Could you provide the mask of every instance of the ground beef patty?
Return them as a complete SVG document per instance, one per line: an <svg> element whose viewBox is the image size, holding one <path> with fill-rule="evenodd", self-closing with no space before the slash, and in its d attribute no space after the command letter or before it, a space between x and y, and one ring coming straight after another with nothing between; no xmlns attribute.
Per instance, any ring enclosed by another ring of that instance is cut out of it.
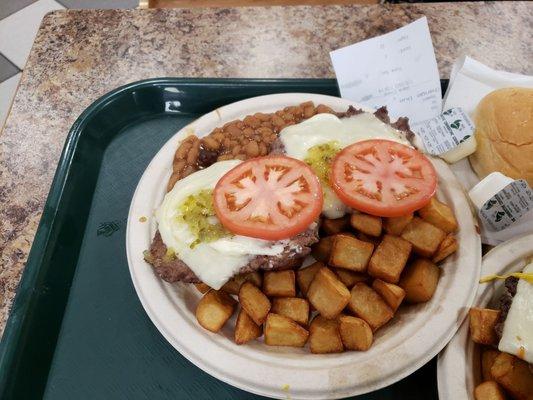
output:
<svg viewBox="0 0 533 400"><path fill-rule="evenodd" d="M513 297L515 296L519 279L515 277L508 277L505 281L505 288L503 293L500 298L500 302L499 306L501 313L498 321L494 328L498 338L498 342L500 340L503 334L503 330L506 319L513 301Z"/></svg>
<svg viewBox="0 0 533 400"><path fill-rule="evenodd" d="M292 238L285 247L282 253L277 256L268 256L260 255L256 256L239 270L238 274L250 272L258 270L278 270L296 267L300 265L311 250L310 246L318 240L318 224L314 224L314 226ZM162 241L160 233L157 230L149 251L145 253L145 260L151 264L158 275L164 280L171 283L179 281L190 283L197 283L201 282L191 269L180 259L171 257L167 255L167 247Z"/></svg>

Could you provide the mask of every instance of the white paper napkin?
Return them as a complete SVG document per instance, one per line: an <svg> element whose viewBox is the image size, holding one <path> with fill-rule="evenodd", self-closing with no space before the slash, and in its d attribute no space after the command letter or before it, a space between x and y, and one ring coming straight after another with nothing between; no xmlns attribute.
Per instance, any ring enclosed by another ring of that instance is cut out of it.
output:
<svg viewBox="0 0 533 400"><path fill-rule="evenodd" d="M476 107L484 96L497 89L507 87L524 87L533 88L533 77L504 71L495 70L467 56L463 56L455 62L451 73L449 85L444 98L444 110L454 107L460 107L472 117ZM518 235L529 232L533 232L533 212L529 212L520 220L508 228L498 232L482 230L482 241L487 244L496 245ZM450 166L467 192L480 181L471 167L468 159L464 159Z"/></svg>
<svg viewBox="0 0 533 400"><path fill-rule="evenodd" d="M373 108L377 108L386 105L392 120L405 115L412 122L420 122L434 117L440 114L442 106L440 79L426 16L394 31L335 50L330 53L340 91L342 97Z"/></svg>

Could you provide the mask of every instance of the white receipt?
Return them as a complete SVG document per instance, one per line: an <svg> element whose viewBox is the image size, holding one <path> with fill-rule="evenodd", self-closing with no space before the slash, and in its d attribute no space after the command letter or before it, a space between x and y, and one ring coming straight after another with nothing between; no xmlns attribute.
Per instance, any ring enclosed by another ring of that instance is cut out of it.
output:
<svg viewBox="0 0 533 400"><path fill-rule="evenodd" d="M376 37L333 51L330 54L342 97L375 108L386 105L392 118L406 116L414 123L430 119L440 114L442 107L440 80L427 20L424 16L410 24L389 33Z"/></svg>

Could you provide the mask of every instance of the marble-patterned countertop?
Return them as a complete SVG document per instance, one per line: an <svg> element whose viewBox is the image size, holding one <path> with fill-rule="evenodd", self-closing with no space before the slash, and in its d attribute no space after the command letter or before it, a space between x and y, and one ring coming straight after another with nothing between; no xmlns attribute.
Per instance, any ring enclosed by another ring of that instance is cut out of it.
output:
<svg viewBox="0 0 533 400"><path fill-rule="evenodd" d="M328 51L398 28L424 15L428 18L441 77L447 79L453 61L464 53L493 67L524 73L533 73L533 52L530 35L533 22L533 3L521 2L449 3L358 6L290 7L223 9L109 10L57 11L46 15L40 28L26 66L10 113L0 139L0 334L3 330L27 258L65 138L73 122L88 105L106 92L126 83L151 77L309 77L314 78L333 77Z"/></svg>

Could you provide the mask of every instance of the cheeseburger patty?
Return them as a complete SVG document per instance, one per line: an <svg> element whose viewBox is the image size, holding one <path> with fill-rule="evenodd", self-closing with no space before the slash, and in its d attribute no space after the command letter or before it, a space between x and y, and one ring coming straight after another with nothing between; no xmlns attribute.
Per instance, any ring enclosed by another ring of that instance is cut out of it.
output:
<svg viewBox="0 0 533 400"><path fill-rule="evenodd" d="M167 186L167 192L171 190L177 181L200 169L206 168L216 162L231 159L244 160L260 156L284 153L283 146L278 138L279 132L287 126L299 123L319 113L331 113L343 119L364 112L351 106L346 111L338 113L324 105L315 106L312 102L306 102L296 106L288 107L270 114L258 113L247 116L242 120L231 121L219 128L215 128L210 134L202 138L192 135L184 139L176 151L173 162L173 171ZM244 273L259 270L275 270L298 267L311 250L310 246L318 241L318 224L314 224L305 231L288 240L282 253L276 256L256 256L238 271ZM153 266L156 273L164 280L171 283L179 281L193 283L201 282L194 273L181 259L168 255L167 247L163 242L161 236L157 230L149 250L145 252L145 260ZM405 133L407 140L415 135L410 131L407 118L401 118L391 124L386 107L381 107L373 114L380 120Z"/></svg>

